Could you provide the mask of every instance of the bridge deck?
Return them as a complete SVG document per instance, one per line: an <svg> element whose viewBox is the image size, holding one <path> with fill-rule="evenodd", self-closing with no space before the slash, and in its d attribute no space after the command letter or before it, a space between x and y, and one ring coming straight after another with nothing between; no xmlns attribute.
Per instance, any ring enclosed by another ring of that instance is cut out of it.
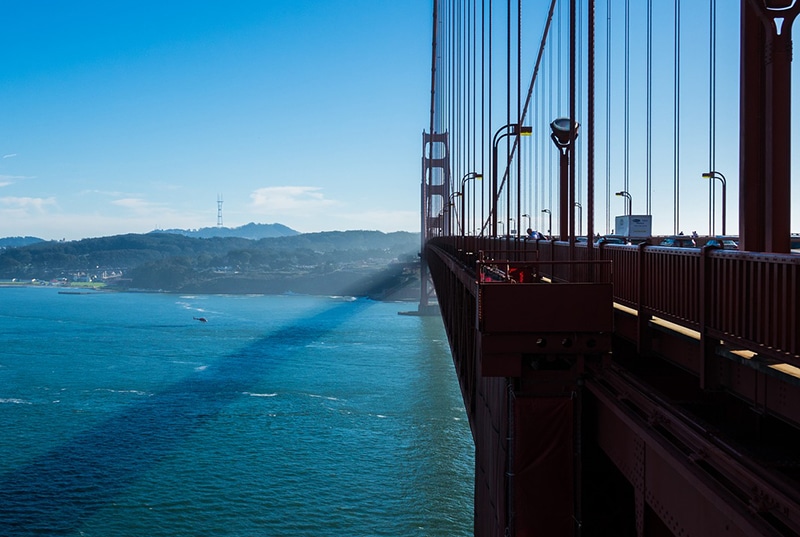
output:
<svg viewBox="0 0 800 537"><path fill-rule="evenodd" d="M798 326L794 284L800 259L787 255L638 246L574 247L573 254L582 264L568 263L568 243L451 237L428 241L426 256L437 291L476 445L476 526L476 535L495 535L493 528L522 528L533 520L550 535L574 535L578 522L585 535L603 535L612 527L619 534L658 534L658 527L673 535L800 535L800 458L795 454L800 436L800 381L798 377ZM592 281L609 292L579 294L574 289ZM741 306L742 313L728 311L733 303ZM558 345L542 344L556 336ZM552 441L542 445L542 434Z"/></svg>

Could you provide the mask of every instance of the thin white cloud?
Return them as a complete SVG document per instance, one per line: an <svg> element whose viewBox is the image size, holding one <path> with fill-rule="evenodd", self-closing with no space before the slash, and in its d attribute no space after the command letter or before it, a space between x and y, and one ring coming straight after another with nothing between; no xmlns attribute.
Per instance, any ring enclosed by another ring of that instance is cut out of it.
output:
<svg viewBox="0 0 800 537"><path fill-rule="evenodd" d="M108 191L96 189L88 189L80 192L80 195L84 195L95 194L117 198L125 198L136 197L139 195L126 192L116 191Z"/></svg>
<svg viewBox="0 0 800 537"><path fill-rule="evenodd" d="M2 157L4 159L16 157L18 155L15 153L11 153L13 154L7 154Z"/></svg>
<svg viewBox="0 0 800 537"><path fill-rule="evenodd" d="M10 175L6 175L0 174L0 181L4 182L6 186L20 180L34 179L36 176L28 176Z"/></svg>
<svg viewBox="0 0 800 537"><path fill-rule="evenodd" d="M259 188L250 194L252 208L260 213L281 214L294 214L301 213L306 214L324 208L336 205L336 201L325 198L320 187L302 186L280 186Z"/></svg>
<svg viewBox="0 0 800 537"><path fill-rule="evenodd" d="M163 210L163 205L151 202L141 198L133 197L126 198L122 198L111 201L113 205L131 210L141 214L148 214L158 210L159 211Z"/></svg>
<svg viewBox="0 0 800 537"><path fill-rule="evenodd" d="M0 197L0 205L13 209L20 210L28 210L32 209L40 212L44 212L44 209L49 206L57 206L55 197L44 198L22 197Z"/></svg>
<svg viewBox="0 0 800 537"><path fill-rule="evenodd" d="M385 232L400 231L418 231L420 224L420 217L418 212L411 210L406 211L400 210L371 210L367 211L356 211L346 214L335 214L337 220L347 222L346 229L359 229L380 230Z"/></svg>

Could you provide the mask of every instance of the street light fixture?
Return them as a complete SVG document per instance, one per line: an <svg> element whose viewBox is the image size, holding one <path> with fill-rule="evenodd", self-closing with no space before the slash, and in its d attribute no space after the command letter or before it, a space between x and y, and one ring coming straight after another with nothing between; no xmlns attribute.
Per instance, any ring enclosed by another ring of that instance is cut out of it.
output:
<svg viewBox="0 0 800 537"><path fill-rule="evenodd" d="M455 204L454 199L461 196L463 201L463 196L461 192L454 192L450 195L448 207L455 209ZM452 217L448 220L448 230L451 235L453 231ZM461 218L463 222L463 215L462 213ZM450 214L452 215L453 211L451 210ZM455 224L458 224L457 220Z"/></svg>
<svg viewBox="0 0 800 537"><path fill-rule="evenodd" d="M523 126L517 123L511 123L501 127L494 133L492 144L493 153L492 166L492 196L490 202L490 211L492 215L492 225L491 232L492 236L497 236L498 214L497 206L499 197L498 186L497 145L502 138L508 136L528 136L532 134L532 127L528 126Z"/></svg>
<svg viewBox="0 0 800 537"><path fill-rule="evenodd" d="M548 228L547 233L549 239L551 237L552 219L552 214L550 210L551 209L542 209L541 213L545 213L548 214L549 218Z"/></svg>
<svg viewBox="0 0 800 537"><path fill-rule="evenodd" d="M526 227L526 229L531 228L531 220L529 215L527 214L522 214L521 217L521 219L526 218L528 219L528 223ZM526 233L527 235L527 230Z"/></svg>
<svg viewBox="0 0 800 537"><path fill-rule="evenodd" d="M561 240L568 240L569 236L574 236L574 229L570 230L570 218L569 206L574 202L574 185L570 186L569 167L569 157L580 125L569 118L562 117L554 120L550 123L551 133L551 138L560 153L560 201L559 205L560 227Z"/></svg>
<svg viewBox="0 0 800 537"><path fill-rule="evenodd" d="M714 179L719 179L722 185L722 235L725 236L726 234L726 180L723 174L719 172L715 171L712 171L701 174L703 178Z"/></svg>
<svg viewBox="0 0 800 537"><path fill-rule="evenodd" d="M578 122L574 122L574 129L570 129L570 118L560 117L550 123L551 133L551 139L553 140L557 147L565 149L569 147L573 140L577 138L578 132L580 126Z"/></svg>
<svg viewBox="0 0 800 537"><path fill-rule="evenodd" d="M466 192L465 187L467 181L471 179L480 180L484 179L482 173L474 172L469 172L462 178L461 185L461 219L462 217L461 226L461 235L464 236L466 228L465 225L466 220L465 203Z"/></svg>
<svg viewBox="0 0 800 537"><path fill-rule="evenodd" d="M614 193L616 196L625 197L627 201L626 202L626 214L631 216L632 212L632 198L631 194L626 191L622 191Z"/></svg>

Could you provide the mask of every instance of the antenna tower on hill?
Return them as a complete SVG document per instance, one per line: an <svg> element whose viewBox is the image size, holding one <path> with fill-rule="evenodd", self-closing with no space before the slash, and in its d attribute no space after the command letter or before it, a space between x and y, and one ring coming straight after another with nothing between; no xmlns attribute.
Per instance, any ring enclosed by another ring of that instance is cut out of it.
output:
<svg viewBox="0 0 800 537"><path fill-rule="evenodd" d="M222 210L223 202L223 198L221 194L218 194L217 203L218 210L217 217L217 226L222 228L223 224Z"/></svg>

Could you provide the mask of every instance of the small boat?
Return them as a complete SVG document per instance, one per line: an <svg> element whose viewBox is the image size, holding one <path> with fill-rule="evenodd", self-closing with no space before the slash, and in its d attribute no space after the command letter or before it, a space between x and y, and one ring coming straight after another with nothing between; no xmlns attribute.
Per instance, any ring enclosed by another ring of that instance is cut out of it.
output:
<svg viewBox="0 0 800 537"><path fill-rule="evenodd" d="M201 322L206 323L207 321L208 320L204 317L193 317L193 319L198 321Z"/></svg>

